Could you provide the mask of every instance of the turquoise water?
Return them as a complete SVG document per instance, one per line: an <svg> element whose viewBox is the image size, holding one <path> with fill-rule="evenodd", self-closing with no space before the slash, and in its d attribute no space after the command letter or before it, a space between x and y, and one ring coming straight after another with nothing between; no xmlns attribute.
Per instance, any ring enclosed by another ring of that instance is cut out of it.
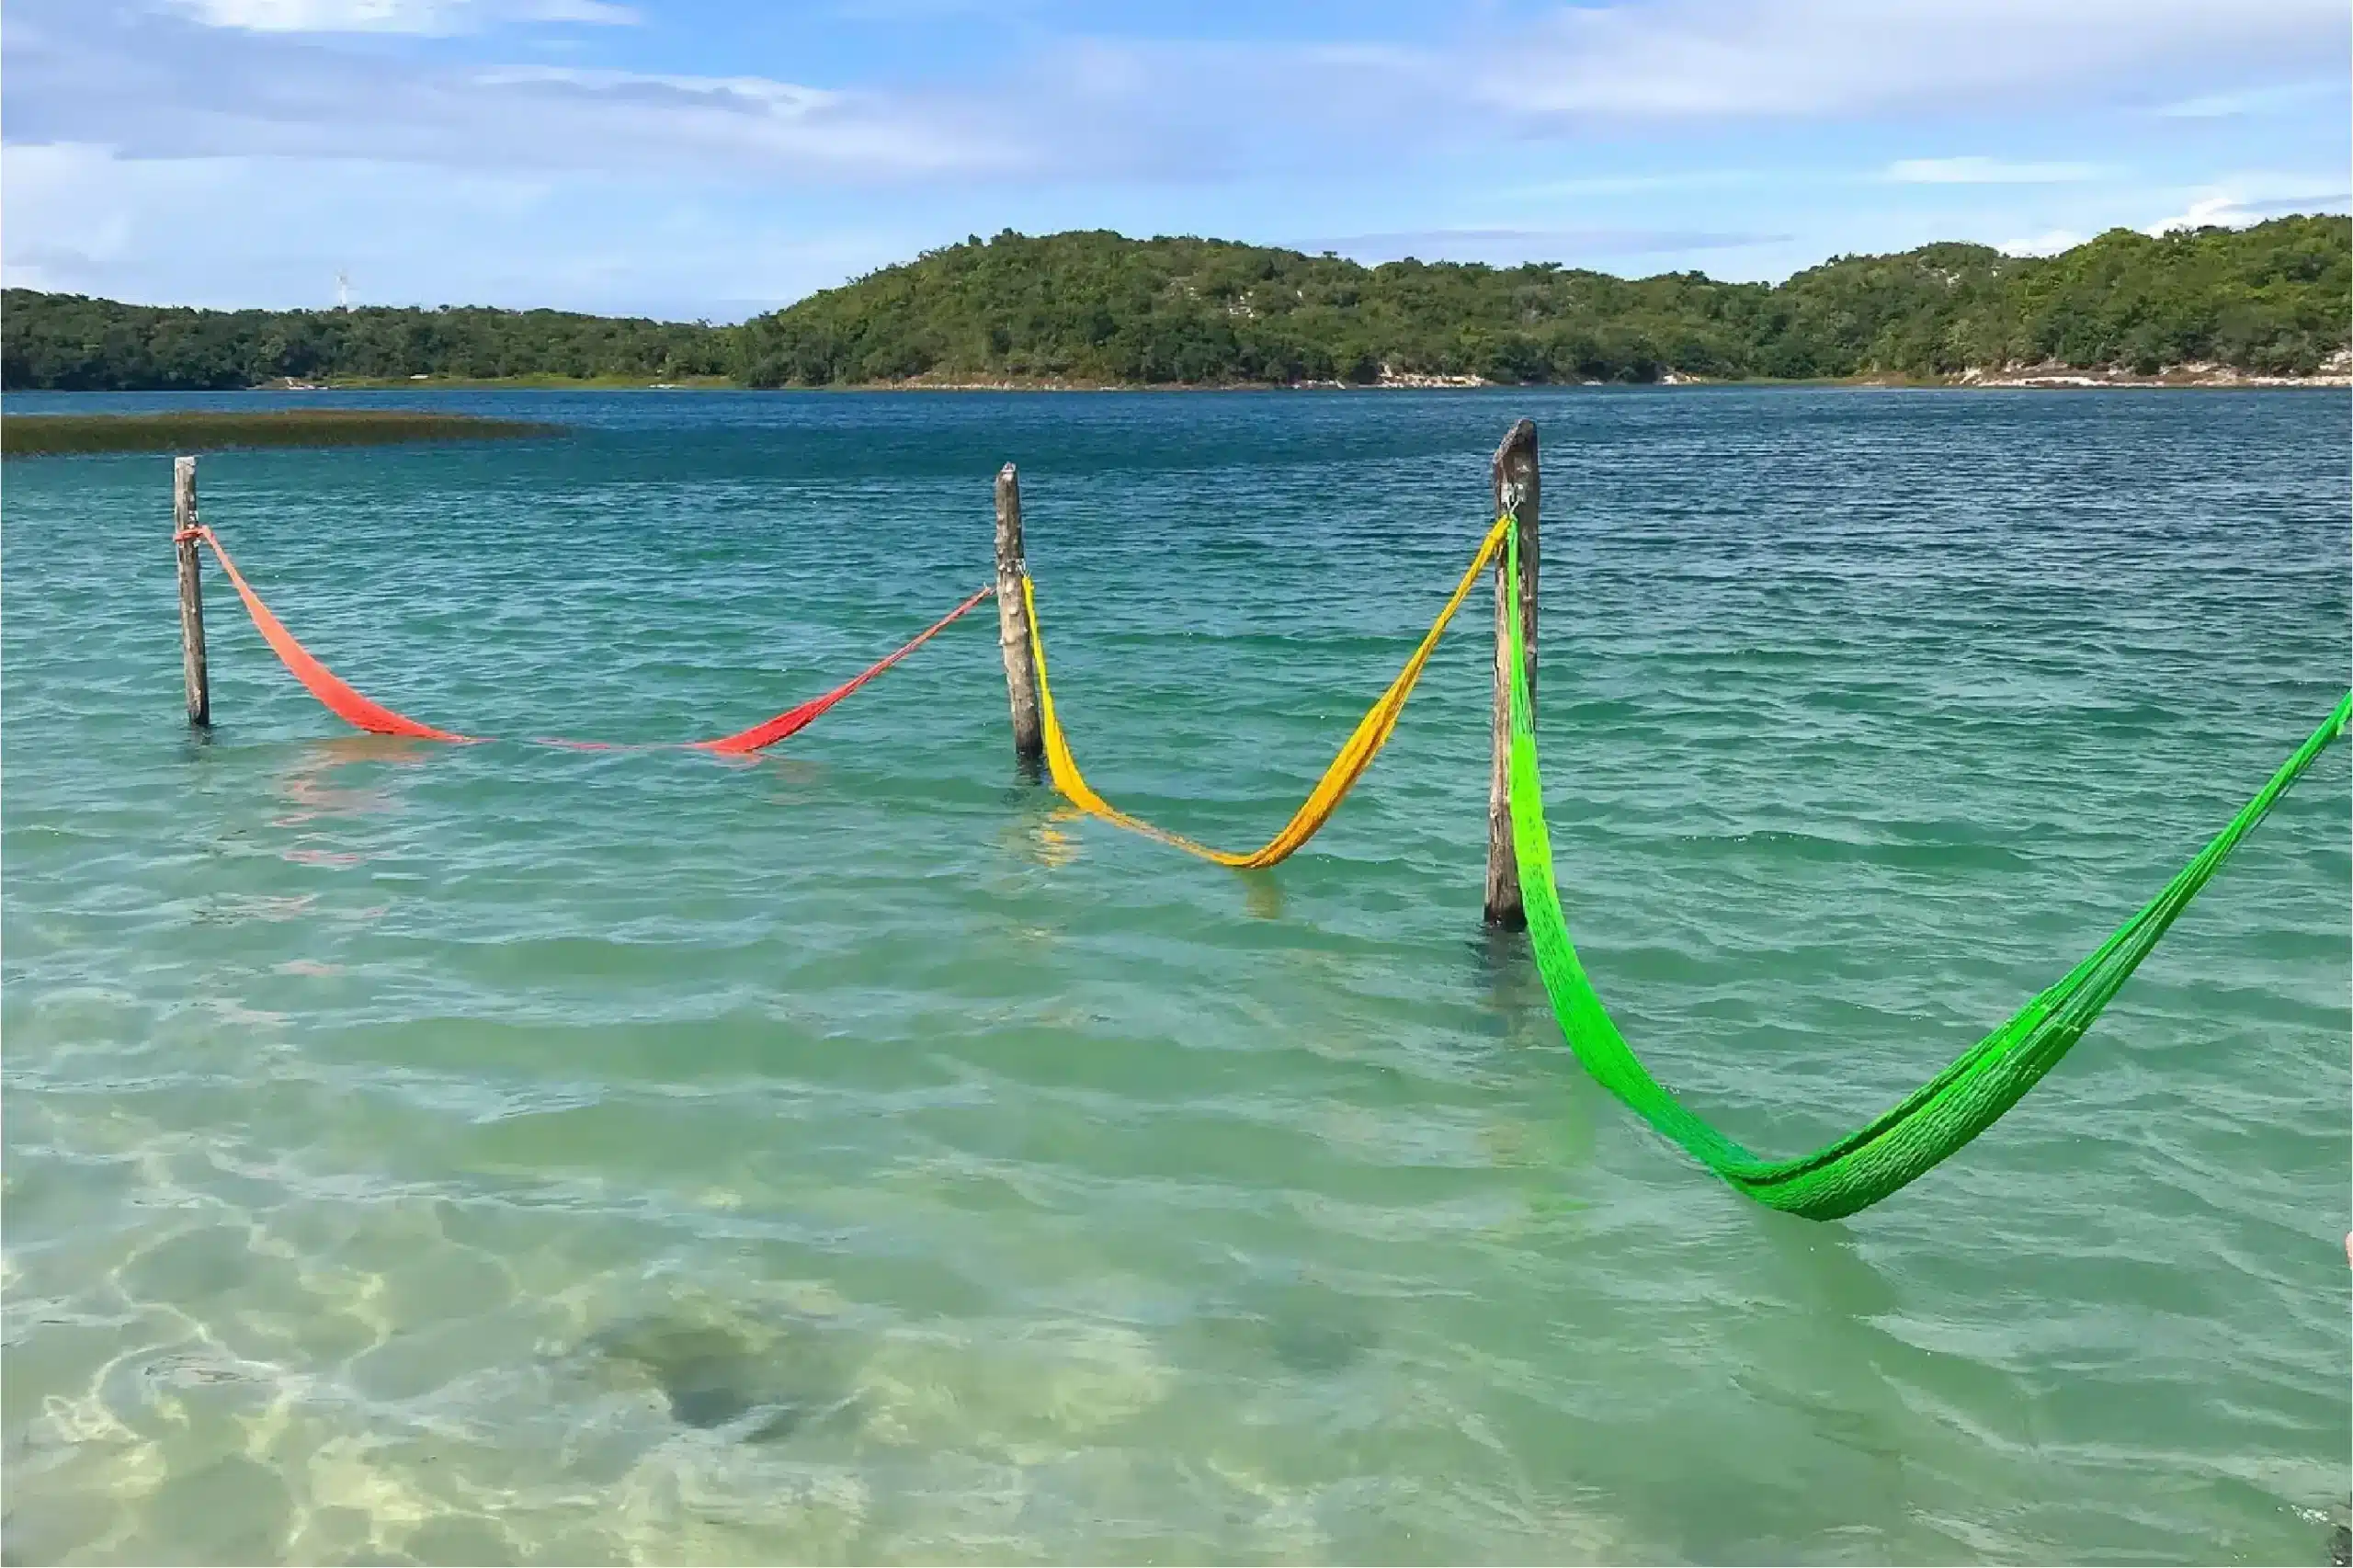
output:
<svg viewBox="0 0 2353 1568"><path fill-rule="evenodd" d="M5 472L6 1538L10 1561L1510 1560L2324 1561L2348 1460L2348 758L2340 746L2260 830L2063 1066L1983 1141L1876 1210L1816 1226L1739 1200L1590 1084L1562 1046L1520 941L1480 929L1488 682L1483 608L1442 647L1391 749L1319 840L1272 873L1233 874L1072 814L1013 767L990 616L979 614L766 758L399 743L337 733L210 579L217 730L196 742L181 723L164 458L11 461ZM1484 525L1484 454L1522 412L1546 444L1542 747L1567 905L1596 981L1657 1074L1754 1146L1790 1153L1849 1128L1926 1078L2102 938L2232 814L2347 684L2347 402L2333 394L1687 392L964 396L482 393L430 402L570 420L575 435L531 444L206 456L202 510L300 636L363 690L422 719L483 734L666 741L736 729L847 676L985 580L994 468L1018 460L1058 696L1082 762L1112 800L1213 842L1254 844L1283 818L1433 613Z"/></svg>

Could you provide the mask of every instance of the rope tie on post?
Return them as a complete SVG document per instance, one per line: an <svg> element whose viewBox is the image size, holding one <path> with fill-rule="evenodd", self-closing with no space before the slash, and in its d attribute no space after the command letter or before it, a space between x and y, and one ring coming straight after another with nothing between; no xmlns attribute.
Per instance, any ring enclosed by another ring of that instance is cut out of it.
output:
<svg viewBox="0 0 2353 1568"><path fill-rule="evenodd" d="M187 719L190 726L200 733L209 730L211 719L208 653L204 621L200 553L197 544L201 533L197 494L197 458L183 454L173 459L173 540L176 571Z"/></svg>

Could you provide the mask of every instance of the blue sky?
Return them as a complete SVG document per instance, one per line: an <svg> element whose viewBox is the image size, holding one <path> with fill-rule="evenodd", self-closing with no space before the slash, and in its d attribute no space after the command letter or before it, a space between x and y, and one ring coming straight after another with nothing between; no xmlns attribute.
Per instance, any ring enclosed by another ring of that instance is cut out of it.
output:
<svg viewBox="0 0 2353 1568"><path fill-rule="evenodd" d="M968 234L1086 227L1236 238L1379 259L1549 260L1632 275L1693 268L1728 278L1777 278L1830 256L1954 238L2045 251L2102 231L2347 207L2352 25L2345 0L1588 0L1585 3L1074 5L1033 0L11 0L0 42L0 265L9 284L214 306L333 304L342 272L355 303L499 303L733 320Z"/></svg>

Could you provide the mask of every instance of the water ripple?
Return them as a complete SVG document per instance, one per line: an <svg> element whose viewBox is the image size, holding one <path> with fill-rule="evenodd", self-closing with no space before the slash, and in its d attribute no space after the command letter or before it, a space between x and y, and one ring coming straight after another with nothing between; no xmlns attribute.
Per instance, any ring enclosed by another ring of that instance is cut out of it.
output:
<svg viewBox="0 0 2353 1568"><path fill-rule="evenodd" d="M213 735L180 730L163 462L119 456L9 465L0 629L6 672L5 1437L11 1561L960 1559L2317 1561L2345 1503L2348 765L2340 747L2263 826L2061 1071L1980 1142L1886 1206L1826 1228L1744 1205L1594 1086L1562 1046L1521 944L1477 927L1486 792L1486 598L1476 597L1374 773L1310 851L1273 872L1230 875L1081 818L1014 773L988 618L976 617L770 756L547 749L531 736L667 743L739 728L854 673L986 577L995 466L1018 458L1057 690L1089 774L1112 799L1212 842L1256 842L1278 824L1427 623L1483 527L1485 456L1509 415L1532 413L1547 442L1540 725L1565 903L1597 983L1661 1079L1758 1148L1796 1152L1894 1101L2063 971L2160 885L2327 710L2348 678L2347 404L2328 396L1704 392L1299 397L434 394L448 405L573 420L574 435L491 448L206 457L203 510L299 635L371 696L501 743L459 749L337 733L216 595Z"/></svg>

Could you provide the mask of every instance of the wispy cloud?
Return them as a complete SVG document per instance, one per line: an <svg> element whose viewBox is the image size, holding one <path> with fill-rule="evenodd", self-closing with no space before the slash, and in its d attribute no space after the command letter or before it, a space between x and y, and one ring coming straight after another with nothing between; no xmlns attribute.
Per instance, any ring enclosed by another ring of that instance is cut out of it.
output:
<svg viewBox="0 0 2353 1568"><path fill-rule="evenodd" d="M173 26L157 19L143 28L49 39L28 48L10 35L8 129L13 141L95 144L129 156L174 159L259 156L409 164L523 174L571 169L628 176L659 172L676 178L786 177L822 182L926 178L1033 167L1040 160L980 104L938 93L915 101L879 92L825 89L755 75L717 76L527 65L450 65L435 55L330 47L302 38Z"/></svg>
<svg viewBox="0 0 2353 1568"><path fill-rule="evenodd" d="M260 33L381 33L447 35L468 31L501 20L630 26L642 19L633 8L606 0L172 0L176 9L205 27Z"/></svg>
<svg viewBox="0 0 2353 1568"><path fill-rule="evenodd" d="M313 298L341 266L399 298L546 299L665 309L676 301L769 300L976 230L1105 227L1310 241L1362 255L1634 267L1703 266L1728 277L1772 277L1827 255L2006 233L2038 249L2114 222L2241 221L2279 202L2323 206L2343 176L2293 188L2214 176L2223 167L2341 167L2342 116L2268 114L2353 41L2341 0L1495 0L1468 7L1078 7L1039 0L12 0L6 31L8 276L189 298ZM1886 159L1957 145L1984 155Z"/></svg>
<svg viewBox="0 0 2353 1568"><path fill-rule="evenodd" d="M1365 260L1419 259L1481 261L1506 265L1583 256L1637 256L1731 248L1787 241L1788 234L1660 228L1610 227L1542 230L1465 227L1347 235L1298 241L1298 248L1312 251L1331 251Z"/></svg>
<svg viewBox="0 0 2353 1568"><path fill-rule="evenodd" d="M326 307L335 301L335 274L348 272L355 303L466 302L676 316L736 316L772 307L910 254L929 236L891 224L834 223L815 233L777 212L746 213L738 191L656 179L588 182L395 164L291 158L122 159L97 146L56 144L0 149L8 222L0 232L0 282L164 303Z"/></svg>
<svg viewBox="0 0 2353 1568"><path fill-rule="evenodd" d="M1603 0L1515 31L1488 23L1437 41L1035 38L996 69L911 85L884 74L834 86L755 72L558 71L480 58L454 66L452 51L358 50L313 36L338 30L483 33L494 22L629 20L635 13L604 0L162 0L177 9L129 21L54 0L17 0L44 25L10 23L9 131L14 138L89 142L143 155L316 155L538 167L721 168L797 177L904 179L970 174L1035 180L1204 181L1295 174L1358 175L1512 139L1584 137L1590 119L1850 116L2052 90L2096 93L2150 63L2278 55L2327 46L2346 23L2334 0L2277 0L2253 10L2216 0ZM1889 177L1935 184L2088 178L2083 165L1960 158L1904 161ZM1622 176L1604 170L1518 195L1596 199L1713 179L1679 171Z"/></svg>
<svg viewBox="0 0 2353 1568"><path fill-rule="evenodd" d="M2255 220L2252 210L2230 196L2209 196L2195 199L2184 212L2162 219L2143 231L2153 235L2209 226L2239 227Z"/></svg>
<svg viewBox="0 0 2353 1568"><path fill-rule="evenodd" d="M905 176L973 171L1020 161L1019 152L973 129L952 136L924 115L904 112L869 97L759 77L718 77L526 65L475 72L465 85L497 99L512 94L524 119L571 121L574 132L589 132L598 145L622 136L677 156L693 153L779 167Z"/></svg>
<svg viewBox="0 0 2353 1568"><path fill-rule="evenodd" d="M601 26L634 26L642 23L642 15L633 7L606 0L527 0L520 13L526 19L554 23L575 23Z"/></svg>
<svg viewBox="0 0 2353 1568"><path fill-rule="evenodd" d="M1885 178L1901 183L1977 185L2067 183L2092 180L2102 172L2097 165L2076 162L2011 162L1981 156L1957 156L1942 158L1897 160L1886 167Z"/></svg>
<svg viewBox="0 0 2353 1568"><path fill-rule="evenodd" d="M1664 0L1642 5L1617 2L1564 8L1516 47L1490 51L1479 81L1483 97L1506 112L1604 119L1804 117L2009 101L2066 84L2094 95L2127 90L2153 65L2213 70L2227 64L2276 67L2345 52L2349 21L2338 0L2273 0L2256 7L2224 0Z"/></svg>
<svg viewBox="0 0 2353 1568"><path fill-rule="evenodd" d="M2048 256L2072 248L2086 242L2089 236L2062 228L2054 228L2038 235L2002 242L1995 247L2005 255L2014 256Z"/></svg>
<svg viewBox="0 0 2353 1568"><path fill-rule="evenodd" d="M2193 191L2184 210L2146 225L2143 232L2154 235L2202 227L2241 227L2287 213L2343 210L2353 199L2353 192L2347 192L2341 178L2334 181L2299 179L2292 176L2256 175L2242 176Z"/></svg>
<svg viewBox="0 0 2353 1568"><path fill-rule="evenodd" d="M137 25L24 26L10 16L7 127L12 141L85 142L143 157L301 156L545 170L561 168L826 182L989 179L1199 182L1273 171L1354 172L1472 141L1467 119L1413 112L1364 118L1362 103L1425 101L1392 63L1324 58L1302 47L1047 40L999 72L912 87L883 76L840 88L764 75L453 62L454 51L359 50L291 31L213 28L152 14ZM458 0L207 0L208 4L337 6L400 5L404 26L456 26Z"/></svg>
<svg viewBox="0 0 2353 1568"><path fill-rule="evenodd" d="M258 32L386 32L432 34L458 31L458 18L468 7L468 0L181 0L178 8L205 26Z"/></svg>
<svg viewBox="0 0 2353 1568"><path fill-rule="evenodd" d="M1651 195L1658 192L1736 186L1768 177L1756 170L1700 169L1646 175L1569 177L1509 187L1498 195L1521 199L1628 197Z"/></svg>
<svg viewBox="0 0 2353 1568"><path fill-rule="evenodd" d="M893 26L937 21L943 18L979 16L1001 20L1007 13L1034 9L1034 0L837 0L828 8L832 15L849 21Z"/></svg>
<svg viewBox="0 0 2353 1568"><path fill-rule="evenodd" d="M2164 118L2205 119L2235 118L2285 112L2321 97L2346 93L2343 80L2318 80L2196 96L2160 106L2154 112Z"/></svg>
<svg viewBox="0 0 2353 1568"><path fill-rule="evenodd" d="M588 97L793 119L805 118L847 101L842 93L756 76L715 77L606 69L522 65L486 68L472 74L472 84L485 88L536 87Z"/></svg>

